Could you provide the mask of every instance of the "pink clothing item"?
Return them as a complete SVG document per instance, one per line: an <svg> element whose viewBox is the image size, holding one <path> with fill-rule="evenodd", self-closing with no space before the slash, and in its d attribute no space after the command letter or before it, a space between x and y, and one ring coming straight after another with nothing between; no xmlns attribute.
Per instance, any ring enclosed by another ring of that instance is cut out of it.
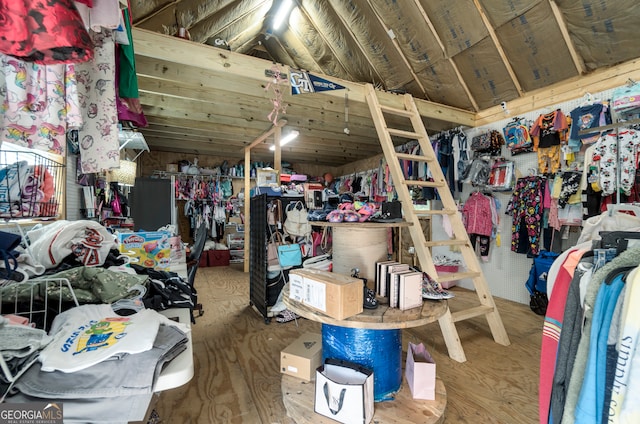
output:
<svg viewBox="0 0 640 424"><path fill-rule="evenodd" d="M466 201L463 208L463 213L465 217L467 233L491 236L492 232L492 224L491 199L480 192L474 192Z"/></svg>
<svg viewBox="0 0 640 424"><path fill-rule="evenodd" d="M540 362L539 407L539 420L541 424L548 424L552 386L559 340L562 328L565 306L569 288L576 267L586 250L574 250L569 253L559 270L553 285L553 291L550 297L543 327Z"/></svg>
<svg viewBox="0 0 640 424"><path fill-rule="evenodd" d="M550 208L551 204L551 195L549 182L548 179L545 183L543 201L543 208L546 209Z"/></svg>
<svg viewBox="0 0 640 424"><path fill-rule="evenodd" d="M2 315L2 317L8 320L8 324L13 325L22 325L29 326L30 324L29 319L23 316L12 314L5 314L7 315Z"/></svg>
<svg viewBox="0 0 640 424"><path fill-rule="evenodd" d="M552 198L550 204L549 210L548 225L554 229L558 231L563 227L559 220L558 213L558 200Z"/></svg>
<svg viewBox="0 0 640 424"><path fill-rule="evenodd" d="M442 225L443 229L447 235L447 236L451 238L454 237L454 233L451 222L449 216L449 215L444 214L446 215L442 215Z"/></svg>
<svg viewBox="0 0 640 424"><path fill-rule="evenodd" d="M119 6L119 0L93 0L93 5L89 6L80 1L76 0L74 3L86 28L91 29L96 32L100 32L102 28L111 29L117 29L120 23L121 12Z"/></svg>

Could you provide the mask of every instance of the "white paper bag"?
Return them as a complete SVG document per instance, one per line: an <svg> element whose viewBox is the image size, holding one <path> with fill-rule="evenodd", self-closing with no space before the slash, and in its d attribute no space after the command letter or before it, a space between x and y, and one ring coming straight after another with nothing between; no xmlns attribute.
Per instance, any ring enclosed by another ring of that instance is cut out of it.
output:
<svg viewBox="0 0 640 424"><path fill-rule="evenodd" d="M333 359L326 359L324 365L316 369L315 400L314 411L342 423L348 424L359 423L368 424L374 416L374 382L373 371L351 362Z"/></svg>

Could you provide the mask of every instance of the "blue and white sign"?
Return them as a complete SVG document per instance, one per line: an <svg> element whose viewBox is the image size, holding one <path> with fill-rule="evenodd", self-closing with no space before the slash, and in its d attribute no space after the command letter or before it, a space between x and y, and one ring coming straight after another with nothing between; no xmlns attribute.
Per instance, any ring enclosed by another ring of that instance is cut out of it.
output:
<svg viewBox="0 0 640 424"><path fill-rule="evenodd" d="M294 70L290 70L290 81L293 95L336 90L345 89L345 87L320 77L307 73L309 72Z"/></svg>

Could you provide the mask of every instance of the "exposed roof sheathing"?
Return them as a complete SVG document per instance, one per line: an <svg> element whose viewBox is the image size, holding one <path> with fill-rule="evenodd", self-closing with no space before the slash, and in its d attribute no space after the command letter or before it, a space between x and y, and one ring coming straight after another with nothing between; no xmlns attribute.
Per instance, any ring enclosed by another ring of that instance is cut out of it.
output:
<svg viewBox="0 0 640 424"><path fill-rule="evenodd" d="M452 115L425 121L430 132L460 125L459 115L453 109L463 109L487 117L502 101L521 103L542 90L630 61L640 57L640 9L635 0L363 0L294 0L294 7L287 21L278 32L269 27L280 0L130 0L134 27L168 35L176 35L179 27L187 28L192 42L222 47L230 54L234 52L267 60L256 70L263 75L266 68L300 69L340 81L372 83L381 90L411 94L416 98L452 107ZM291 97L287 88L281 87L285 92L283 99L291 118L300 125L320 122L327 128L344 129L346 115L344 94L314 95L321 110L308 109L297 112L306 119L295 119L300 100ZM179 112L167 112L174 105L189 108L193 99L175 91L176 102L161 102L157 90L166 83L152 82L159 77L151 67L164 65L156 60L140 56L138 73L143 80L141 101L152 121L155 112L165 119L169 116L180 116ZM248 100L235 106L227 105L234 99L230 89L242 83L228 80L226 87L211 89L219 104L210 110L235 109L239 112L233 123L259 120L259 108L269 107L270 96L256 92L257 100ZM329 139L345 145L345 151L367 151L355 136L369 137L366 123L358 128L359 113L366 114L366 109L351 103L352 137L328 133L310 143ZM200 120L208 107L204 99L199 99L188 119ZM198 82L192 81L181 91L197 90ZM267 74L260 83L263 90L270 85ZM264 128L268 128L267 111L263 114ZM349 154L343 161L353 160Z"/></svg>

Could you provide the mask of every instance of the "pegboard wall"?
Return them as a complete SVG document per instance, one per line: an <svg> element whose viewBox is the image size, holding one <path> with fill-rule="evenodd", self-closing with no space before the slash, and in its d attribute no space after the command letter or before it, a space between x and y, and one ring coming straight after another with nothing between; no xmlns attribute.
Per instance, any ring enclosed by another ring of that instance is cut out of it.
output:
<svg viewBox="0 0 640 424"><path fill-rule="evenodd" d="M515 253L510 251L511 233L511 216L505 214L506 207L511 197L511 192L495 192L494 196L500 203L500 223L501 245L499 246L493 241L490 248L489 261L481 264L487 281L493 296L527 304L529 303L529 293L525 286L533 260L525 255ZM528 121L535 121L540 114L559 109L568 116L572 110L583 105L588 100L586 96L571 101L517 115ZM504 158L515 161L516 168L523 175L528 175L530 169L537 169L537 153L525 153L513 156L503 147ZM508 113L508 103L506 104L505 119L489 125L465 130L469 141L474 136L492 129L500 131L516 117ZM432 223L432 232L434 239L443 239L447 237L442 228L442 218L434 215ZM446 247L437 247L433 249L433 255L443 255L453 258L460 258L460 254L452 252ZM591 94L591 101L610 101L613 90ZM455 194L462 201L467 198L475 189L469 184L465 184L461 195ZM470 280L461 280L458 285L465 288L474 289ZM578 161L583 159L578 153ZM613 116L614 123L617 117Z"/></svg>

